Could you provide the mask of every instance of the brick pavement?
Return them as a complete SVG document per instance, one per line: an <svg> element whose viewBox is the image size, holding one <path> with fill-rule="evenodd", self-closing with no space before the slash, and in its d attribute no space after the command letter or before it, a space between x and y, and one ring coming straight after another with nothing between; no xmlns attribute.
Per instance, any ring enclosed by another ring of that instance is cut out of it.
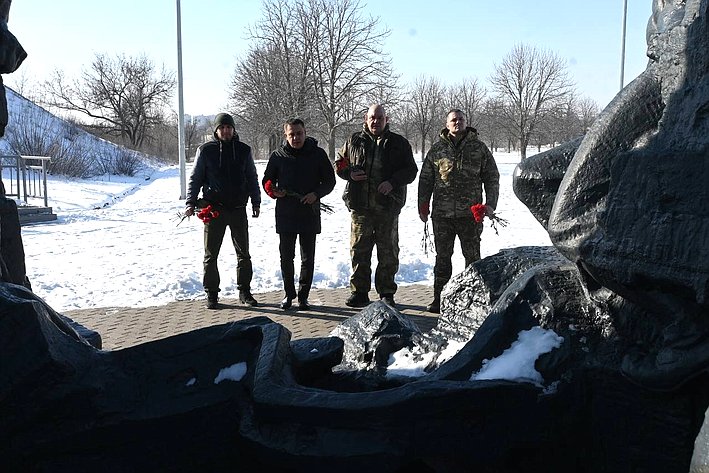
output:
<svg viewBox="0 0 709 473"><path fill-rule="evenodd" d="M260 305L253 308L240 303L238 299L220 298L220 310L206 310L204 299L173 302L159 306L135 308L109 307L67 311L63 314L101 335L104 350L114 350L186 332L200 328L258 316L265 316L291 330L292 338L324 337L341 322L362 310L347 307L344 303L350 293L348 288L332 289L312 289L309 300L312 310L304 311L293 310L284 311L278 306L284 295L282 291L254 294ZM429 330L437 323L437 315L426 312L425 307L432 299L432 287L425 285L400 286L395 297L399 311L410 316L423 332ZM377 294L372 290L369 297L375 300Z"/></svg>

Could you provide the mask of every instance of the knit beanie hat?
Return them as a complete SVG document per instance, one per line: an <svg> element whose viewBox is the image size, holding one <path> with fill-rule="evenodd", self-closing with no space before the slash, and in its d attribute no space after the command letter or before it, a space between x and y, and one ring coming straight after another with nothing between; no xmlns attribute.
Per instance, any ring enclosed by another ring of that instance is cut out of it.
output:
<svg viewBox="0 0 709 473"><path fill-rule="evenodd" d="M215 131L221 125L229 125L233 128L235 128L235 122L233 118L230 114L224 113L220 113L215 117L214 126Z"/></svg>

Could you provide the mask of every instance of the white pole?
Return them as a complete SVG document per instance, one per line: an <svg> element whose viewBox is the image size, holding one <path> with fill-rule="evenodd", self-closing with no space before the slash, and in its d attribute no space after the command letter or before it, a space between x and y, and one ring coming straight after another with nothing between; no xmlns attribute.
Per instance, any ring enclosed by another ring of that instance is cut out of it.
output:
<svg viewBox="0 0 709 473"><path fill-rule="evenodd" d="M178 75L177 79L178 89L178 145L180 176L180 199L186 199L186 175L185 152L184 108L183 103L183 89L182 66L181 28L181 17L180 0L176 0L177 22L177 49Z"/></svg>
<svg viewBox="0 0 709 473"><path fill-rule="evenodd" d="M623 16L622 33L621 57L620 74L620 90L622 90L624 86L624 71L625 53L626 33L627 11L627 0L624 0Z"/></svg>

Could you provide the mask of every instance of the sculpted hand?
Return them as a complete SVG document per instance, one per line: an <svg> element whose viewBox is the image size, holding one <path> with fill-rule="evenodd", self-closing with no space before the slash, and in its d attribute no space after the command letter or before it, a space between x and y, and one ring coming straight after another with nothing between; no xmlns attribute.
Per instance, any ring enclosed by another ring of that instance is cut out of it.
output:
<svg viewBox="0 0 709 473"><path fill-rule="evenodd" d="M311 192L307 194L301 199L301 203L306 204L311 204L315 203L318 199L318 196L313 192Z"/></svg>
<svg viewBox="0 0 709 473"><path fill-rule="evenodd" d="M384 195L388 195L393 189L393 188L392 184L388 181L383 181L378 187L378 191Z"/></svg>
<svg viewBox="0 0 709 473"><path fill-rule="evenodd" d="M258 206L253 206L252 209L252 217L257 218L259 217L260 213L260 207Z"/></svg>
<svg viewBox="0 0 709 473"><path fill-rule="evenodd" d="M194 206L188 205L185 209L184 215L188 217L194 215Z"/></svg>

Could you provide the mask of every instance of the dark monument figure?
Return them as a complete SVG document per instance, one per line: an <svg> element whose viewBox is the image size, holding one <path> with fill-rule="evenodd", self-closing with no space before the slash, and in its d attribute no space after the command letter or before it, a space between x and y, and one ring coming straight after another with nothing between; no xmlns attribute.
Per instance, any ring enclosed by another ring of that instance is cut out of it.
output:
<svg viewBox="0 0 709 473"><path fill-rule="evenodd" d="M10 199L6 198L4 185L0 175L0 280L30 287L25 271L25 262L24 251L21 238L19 218L15 201ZM27 56L25 51L15 37L7 28L11 0L0 0L0 137L4 136L5 129L8 123L8 113L6 96L1 74L14 73Z"/></svg>
<svg viewBox="0 0 709 473"><path fill-rule="evenodd" d="M374 303L336 328L330 337L292 341L286 328L262 317L207 328L115 351L101 351L27 288L11 282L0 283L0 472L209 471L348 472L687 472L709 400L707 298L709 287L709 209L706 205L709 160L709 0L663 3L655 2L648 37L650 61L645 72L615 98L584 137L523 161L515 171L514 191L549 232L554 246L510 248L472 264L449 282L442 295L442 313L435 328L424 334L405 316L383 303ZM537 358L534 366L544 381L470 380L486 361L501 355L526 330L538 327L553 331L564 340L559 347ZM424 376L414 378L386 373L390 354L407 347L415 358L430 360ZM440 354L453 342L464 344L454 357L440 363L423 355Z"/></svg>
<svg viewBox="0 0 709 473"><path fill-rule="evenodd" d="M517 195L547 227L554 246L578 266L590 285L607 288L643 309L643 322L653 329L638 331L631 327L626 335L637 345L624 357L623 372L644 386L670 389L707 368L709 363L709 207L706 203L709 195L709 33L706 1L693 0L685 2L655 2L647 33L649 63L646 70L620 93L601 114L574 153L549 152L553 157L539 155L519 166L515 186ZM536 173L551 162L556 162L554 169L568 168L558 186L553 186L560 173Z"/></svg>
<svg viewBox="0 0 709 473"><path fill-rule="evenodd" d="M27 55L23 48L15 37L8 29L9 12L11 4L11 0L0 0L0 137L4 136L4 132L8 122L8 112L4 86L2 80L2 74L14 73L24 60Z"/></svg>

